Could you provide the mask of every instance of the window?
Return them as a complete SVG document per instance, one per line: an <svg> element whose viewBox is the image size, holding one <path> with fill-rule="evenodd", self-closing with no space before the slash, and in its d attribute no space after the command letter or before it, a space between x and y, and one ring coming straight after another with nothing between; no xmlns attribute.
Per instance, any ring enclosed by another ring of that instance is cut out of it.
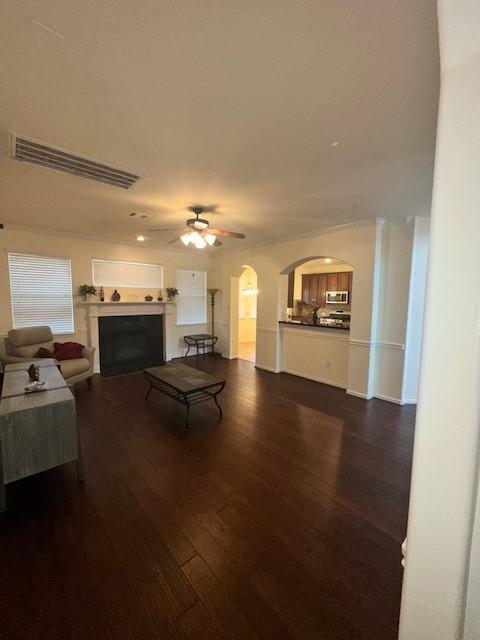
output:
<svg viewBox="0 0 480 640"><path fill-rule="evenodd" d="M94 286L102 286L130 288L147 288L159 289L163 287L163 265L154 264L109 260L92 259L92 278Z"/></svg>
<svg viewBox="0 0 480 640"><path fill-rule="evenodd" d="M181 270L177 270L176 275L176 286L179 292L177 300L177 325L204 324L207 320L207 302L206 279L206 272L201 271Z"/></svg>
<svg viewBox="0 0 480 640"><path fill-rule="evenodd" d="M54 334L73 333L74 329L72 292L71 265L71 260L13 253L8 255L11 297L12 319L13 328L48 325Z"/></svg>

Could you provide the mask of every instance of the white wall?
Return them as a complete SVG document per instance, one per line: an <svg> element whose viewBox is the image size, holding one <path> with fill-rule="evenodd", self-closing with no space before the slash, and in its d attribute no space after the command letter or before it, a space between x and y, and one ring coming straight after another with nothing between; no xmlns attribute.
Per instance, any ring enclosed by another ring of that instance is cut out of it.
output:
<svg viewBox="0 0 480 640"><path fill-rule="evenodd" d="M471 545L474 508L477 493L480 402L480 270L479 266L480 228L479 203L480 199L480 5L477 0L442 0L438 3L442 73L432 213L427 293L408 530L408 545L404 578L400 624L400 640L435 640L476 639L480 637L479 614L470 608L480 601L480 586L474 570L478 561L480 536L474 537ZM456 325L445 311L445 298L452 290L462 303L462 325ZM472 558L472 573L467 572Z"/></svg>
<svg viewBox="0 0 480 640"><path fill-rule="evenodd" d="M12 326L8 266L8 252L15 252L66 258L70 258L72 266L72 284L75 292L80 284L92 282L91 259L95 258L116 259L149 262L164 265L164 286L175 286L176 277L175 269L208 269L208 256L203 254L151 249L145 246L120 245L85 239L74 239L66 236L7 228L0 232L0 287L0 336L4 337ZM173 335L168 336L169 342L166 349L173 355L182 355L184 350L182 338L183 334L203 332L207 329L206 325L177 326L174 321ZM84 344L88 344L86 308L76 304L79 300L75 300L74 315L75 335L59 336L59 340L75 340ZM159 291L143 289L119 289L123 300L136 300L143 299L144 295L151 294L156 299Z"/></svg>
<svg viewBox="0 0 480 640"><path fill-rule="evenodd" d="M417 217L414 221L412 259L410 281L410 292L409 296L405 355L404 376L402 396L405 403L412 403L417 402L420 367L421 348L422 344L426 286L430 226L430 222L428 218Z"/></svg>

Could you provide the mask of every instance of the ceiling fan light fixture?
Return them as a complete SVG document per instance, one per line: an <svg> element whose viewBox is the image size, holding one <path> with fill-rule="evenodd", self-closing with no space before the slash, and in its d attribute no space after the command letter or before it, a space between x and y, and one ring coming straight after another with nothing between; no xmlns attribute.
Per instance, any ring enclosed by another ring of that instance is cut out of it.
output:
<svg viewBox="0 0 480 640"><path fill-rule="evenodd" d="M185 246L188 246L191 241L191 234L189 233L187 233L180 236L180 239Z"/></svg>
<svg viewBox="0 0 480 640"><path fill-rule="evenodd" d="M200 236L194 241L194 243L196 248L198 249L202 249L206 247L207 245L207 244L204 238Z"/></svg>
<svg viewBox="0 0 480 640"><path fill-rule="evenodd" d="M206 241L209 246L213 246L216 240L216 236L212 235L214 234L206 233L204 236L205 241Z"/></svg>

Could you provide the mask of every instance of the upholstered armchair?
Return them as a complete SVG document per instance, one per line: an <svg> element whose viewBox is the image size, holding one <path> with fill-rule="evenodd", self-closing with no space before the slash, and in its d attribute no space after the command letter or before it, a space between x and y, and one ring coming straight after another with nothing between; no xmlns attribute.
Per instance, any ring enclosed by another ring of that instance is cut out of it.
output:
<svg viewBox="0 0 480 640"><path fill-rule="evenodd" d="M41 347L53 352L53 336L51 330L47 325L38 327L28 327L17 329L13 329L8 332L8 337L4 339L5 353L0 355L0 360L5 364L41 360L35 355ZM68 385L72 385L82 380L86 380L90 384L93 373L94 347L84 347L81 358L63 360L59 362L61 372Z"/></svg>

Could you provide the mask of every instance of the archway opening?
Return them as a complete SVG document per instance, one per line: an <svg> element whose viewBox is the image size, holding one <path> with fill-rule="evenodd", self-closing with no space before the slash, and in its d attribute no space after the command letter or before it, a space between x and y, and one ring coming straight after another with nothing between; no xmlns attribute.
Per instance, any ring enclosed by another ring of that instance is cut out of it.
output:
<svg viewBox="0 0 480 640"><path fill-rule="evenodd" d="M239 279L238 302L238 338L237 353L239 359L255 362L256 356L256 335L257 301L258 291L257 284L258 280L256 271L250 265L245 265Z"/></svg>
<svg viewBox="0 0 480 640"><path fill-rule="evenodd" d="M306 324L325 324L326 326L341 325L345 328L350 326L353 283L353 266L340 259L328 256L306 257L290 265L283 273L288 274L288 288L286 304L286 316L288 321Z"/></svg>

